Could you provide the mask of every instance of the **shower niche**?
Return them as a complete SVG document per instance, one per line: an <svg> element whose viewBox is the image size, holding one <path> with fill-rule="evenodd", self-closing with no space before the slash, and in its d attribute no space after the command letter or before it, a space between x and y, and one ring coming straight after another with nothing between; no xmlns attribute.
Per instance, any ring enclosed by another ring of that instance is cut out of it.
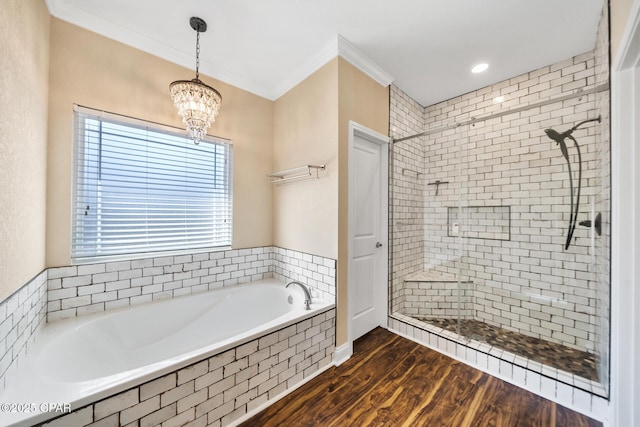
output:
<svg viewBox="0 0 640 427"><path fill-rule="evenodd" d="M466 238L473 238L495 240L510 240L510 206L459 206L457 207L447 207L447 213L448 237L453 237L462 236ZM464 233L460 235L460 225L464 224Z"/></svg>
<svg viewBox="0 0 640 427"><path fill-rule="evenodd" d="M608 397L609 351L610 182L608 65L603 40L593 51L423 109L397 87L392 87L390 167L390 244L389 313L393 320L451 343L451 348L470 348L602 398ZM499 96L508 100L505 106L492 100ZM447 184L433 187L434 181Z"/></svg>

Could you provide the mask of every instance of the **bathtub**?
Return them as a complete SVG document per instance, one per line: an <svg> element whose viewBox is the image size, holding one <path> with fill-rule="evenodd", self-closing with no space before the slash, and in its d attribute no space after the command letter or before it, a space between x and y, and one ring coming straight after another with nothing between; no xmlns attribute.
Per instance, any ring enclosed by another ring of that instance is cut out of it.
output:
<svg viewBox="0 0 640 427"><path fill-rule="evenodd" d="M14 405L10 413L5 405L0 413L0 425L28 426L57 416L68 407L51 408L49 404L69 405L74 410L95 401L127 389L313 316L334 306L333 302L314 300L310 310L304 310L304 296L300 287L285 288L285 284L275 279L266 279L257 282L90 315L53 322L44 326L25 359L9 378L5 390L0 396L0 403Z"/></svg>

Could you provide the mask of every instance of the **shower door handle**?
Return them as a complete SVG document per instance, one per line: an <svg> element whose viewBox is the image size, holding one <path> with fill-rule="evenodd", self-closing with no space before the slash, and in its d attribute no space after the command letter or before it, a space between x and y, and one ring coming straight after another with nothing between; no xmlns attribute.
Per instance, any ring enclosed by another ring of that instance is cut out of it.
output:
<svg viewBox="0 0 640 427"><path fill-rule="evenodd" d="M379 248L383 246L384 245L380 242L376 242L376 248Z"/></svg>

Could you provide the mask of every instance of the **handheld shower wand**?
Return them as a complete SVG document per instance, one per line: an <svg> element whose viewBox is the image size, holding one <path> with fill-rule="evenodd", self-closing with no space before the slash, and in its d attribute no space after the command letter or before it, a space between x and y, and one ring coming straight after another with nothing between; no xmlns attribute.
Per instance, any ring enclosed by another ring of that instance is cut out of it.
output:
<svg viewBox="0 0 640 427"><path fill-rule="evenodd" d="M580 201L582 170L582 159L580 147L577 141L571 134L584 124L595 121L600 122L602 117L598 116L597 118L584 120L566 131L561 133L551 129L546 129L545 134L559 145L564 158L567 162L568 167L570 190L570 214L569 223L565 245L565 251L569 248L576 225ZM564 139L571 139L574 143L578 156L578 174L576 199L574 205L574 194L573 175L571 167L571 162L567 145Z"/></svg>

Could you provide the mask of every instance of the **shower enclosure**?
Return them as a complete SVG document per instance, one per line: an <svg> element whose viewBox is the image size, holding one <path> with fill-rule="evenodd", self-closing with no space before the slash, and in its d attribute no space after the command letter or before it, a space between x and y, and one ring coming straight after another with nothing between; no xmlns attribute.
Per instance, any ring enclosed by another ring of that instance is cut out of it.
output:
<svg viewBox="0 0 640 427"><path fill-rule="evenodd" d="M608 67L600 63L606 55L597 50L424 109L400 90L392 86L390 169L390 317L492 354L527 369L542 371L571 385L604 397L608 395L610 204Z"/></svg>

